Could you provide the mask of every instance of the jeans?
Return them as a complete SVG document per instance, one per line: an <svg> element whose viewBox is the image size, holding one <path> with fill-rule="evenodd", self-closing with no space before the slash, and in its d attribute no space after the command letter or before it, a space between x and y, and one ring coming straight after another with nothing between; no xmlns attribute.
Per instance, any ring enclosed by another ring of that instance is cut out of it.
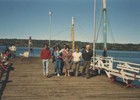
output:
<svg viewBox="0 0 140 100"><path fill-rule="evenodd" d="M48 75L48 71L49 61L48 59L44 59L42 60L43 68L43 75Z"/></svg>
<svg viewBox="0 0 140 100"><path fill-rule="evenodd" d="M61 72L62 60L60 59L56 59L54 63L55 65L55 71L59 74L61 74Z"/></svg>

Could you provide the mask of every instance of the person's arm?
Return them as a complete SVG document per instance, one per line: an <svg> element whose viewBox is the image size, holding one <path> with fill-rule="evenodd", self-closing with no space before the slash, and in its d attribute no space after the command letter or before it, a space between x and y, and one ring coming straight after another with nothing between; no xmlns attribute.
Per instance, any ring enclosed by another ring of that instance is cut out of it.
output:
<svg viewBox="0 0 140 100"><path fill-rule="evenodd" d="M62 52L66 49L62 49L58 52L60 53L64 53Z"/></svg>
<svg viewBox="0 0 140 100"><path fill-rule="evenodd" d="M92 49L90 53L91 57L93 56L93 51Z"/></svg>
<svg viewBox="0 0 140 100"><path fill-rule="evenodd" d="M74 57L74 51L72 54L72 57Z"/></svg>
<svg viewBox="0 0 140 100"><path fill-rule="evenodd" d="M57 58L59 58L59 56L57 52L55 50L54 55L54 57Z"/></svg>
<svg viewBox="0 0 140 100"><path fill-rule="evenodd" d="M85 53L87 51L84 50L82 50L82 55L81 53L82 57L83 59L85 55Z"/></svg>
<svg viewBox="0 0 140 100"><path fill-rule="evenodd" d="M58 53L58 58L62 58L62 53Z"/></svg>
<svg viewBox="0 0 140 100"><path fill-rule="evenodd" d="M72 58L72 53L70 51L70 61L71 61L73 57Z"/></svg>
<svg viewBox="0 0 140 100"><path fill-rule="evenodd" d="M80 57L78 58L82 58L82 54L83 53L79 52L80 53Z"/></svg>
<svg viewBox="0 0 140 100"><path fill-rule="evenodd" d="M49 49L49 60L51 57L51 51Z"/></svg>
<svg viewBox="0 0 140 100"><path fill-rule="evenodd" d="M62 58L64 61L65 56L65 52L63 50L62 54Z"/></svg>

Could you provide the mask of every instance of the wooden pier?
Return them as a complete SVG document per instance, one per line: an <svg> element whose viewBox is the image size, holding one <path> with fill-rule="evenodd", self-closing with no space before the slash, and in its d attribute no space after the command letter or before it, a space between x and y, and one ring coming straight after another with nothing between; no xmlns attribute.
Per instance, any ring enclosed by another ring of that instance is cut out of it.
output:
<svg viewBox="0 0 140 100"><path fill-rule="evenodd" d="M22 61L18 58L17 57L13 63L14 70L4 74L2 80L1 78L0 86L1 100L140 100L140 89L138 88L124 88L124 85L117 82L112 82L108 79L106 75L102 75L93 77L89 79L80 76L78 77L70 76L72 77L58 76L54 76L50 78L47 78L43 77L42 72L42 64L40 59L38 58L27 58ZM50 64L50 73L53 73L53 66L54 65Z"/></svg>

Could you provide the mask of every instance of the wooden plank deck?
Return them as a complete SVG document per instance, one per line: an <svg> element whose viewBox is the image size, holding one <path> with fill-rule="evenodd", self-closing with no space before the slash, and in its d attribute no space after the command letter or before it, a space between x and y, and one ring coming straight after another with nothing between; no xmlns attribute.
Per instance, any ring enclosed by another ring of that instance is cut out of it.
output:
<svg viewBox="0 0 140 100"><path fill-rule="evenodd" d="M9 77L4 76L8 79L7 80L3 87L3 82L0 83L1 85L1 96L0 100L140 100L140 89L136 88L122 88L125 86L121 84L116 82L112 82L104 75L96 76L89 79L87 79L83 77L72 77L59 76L61 77L56 76L49 78L44 78L42 75L42 64L40 59L38 58L31 58L25 59L21 61L17 58L14 63L13 66L15 67L15 71L10 71L9 76ZM51 64L50 70L51 68L50 73L54 72L53 71L53 67Z"/></svg>

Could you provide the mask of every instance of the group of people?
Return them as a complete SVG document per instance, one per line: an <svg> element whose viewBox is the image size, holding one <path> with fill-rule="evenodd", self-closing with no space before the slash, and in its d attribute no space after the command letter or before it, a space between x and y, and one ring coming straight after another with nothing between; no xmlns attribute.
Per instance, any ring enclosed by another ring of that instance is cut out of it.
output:
<svg viewBox="0 0 140 100"><path fill-rule="evenodd" d="M70 76L70 71L72 64L74 64L74 68L73 73L74 71L74 76L76 76L76 78L79 74L79 69L81 60L81 58L83 63L82 76L86 76L86 78L90 78L89 70L92 56L93 56L93 52L91 48L90 49L90 45L86 45L86 48L81 51L80 52L78 47L76 47L75 51L71 51L68 45L64 44L64 48L62 49L58 46L57 45L51 53L51 51L48 44L45 44L44 43L43 48L40 54L40 58L42 59L43 69L43 74L45 77L49 77L49 60L51 57L54 64L54 71L55 75L60 76L61 76L63 72L63 67L65 71L64 70L65 76Z"/></svg>
<svg viewBox="0 0 140 100"><path fill-rule="evenodd" d="M8 47L7 45L5 49L3 53L2 51L0 54L0 79L3 72L8 70L8 68L11 64L9 61L14 58L16 57L16 47L13 43L12 45Z"/></svg>

